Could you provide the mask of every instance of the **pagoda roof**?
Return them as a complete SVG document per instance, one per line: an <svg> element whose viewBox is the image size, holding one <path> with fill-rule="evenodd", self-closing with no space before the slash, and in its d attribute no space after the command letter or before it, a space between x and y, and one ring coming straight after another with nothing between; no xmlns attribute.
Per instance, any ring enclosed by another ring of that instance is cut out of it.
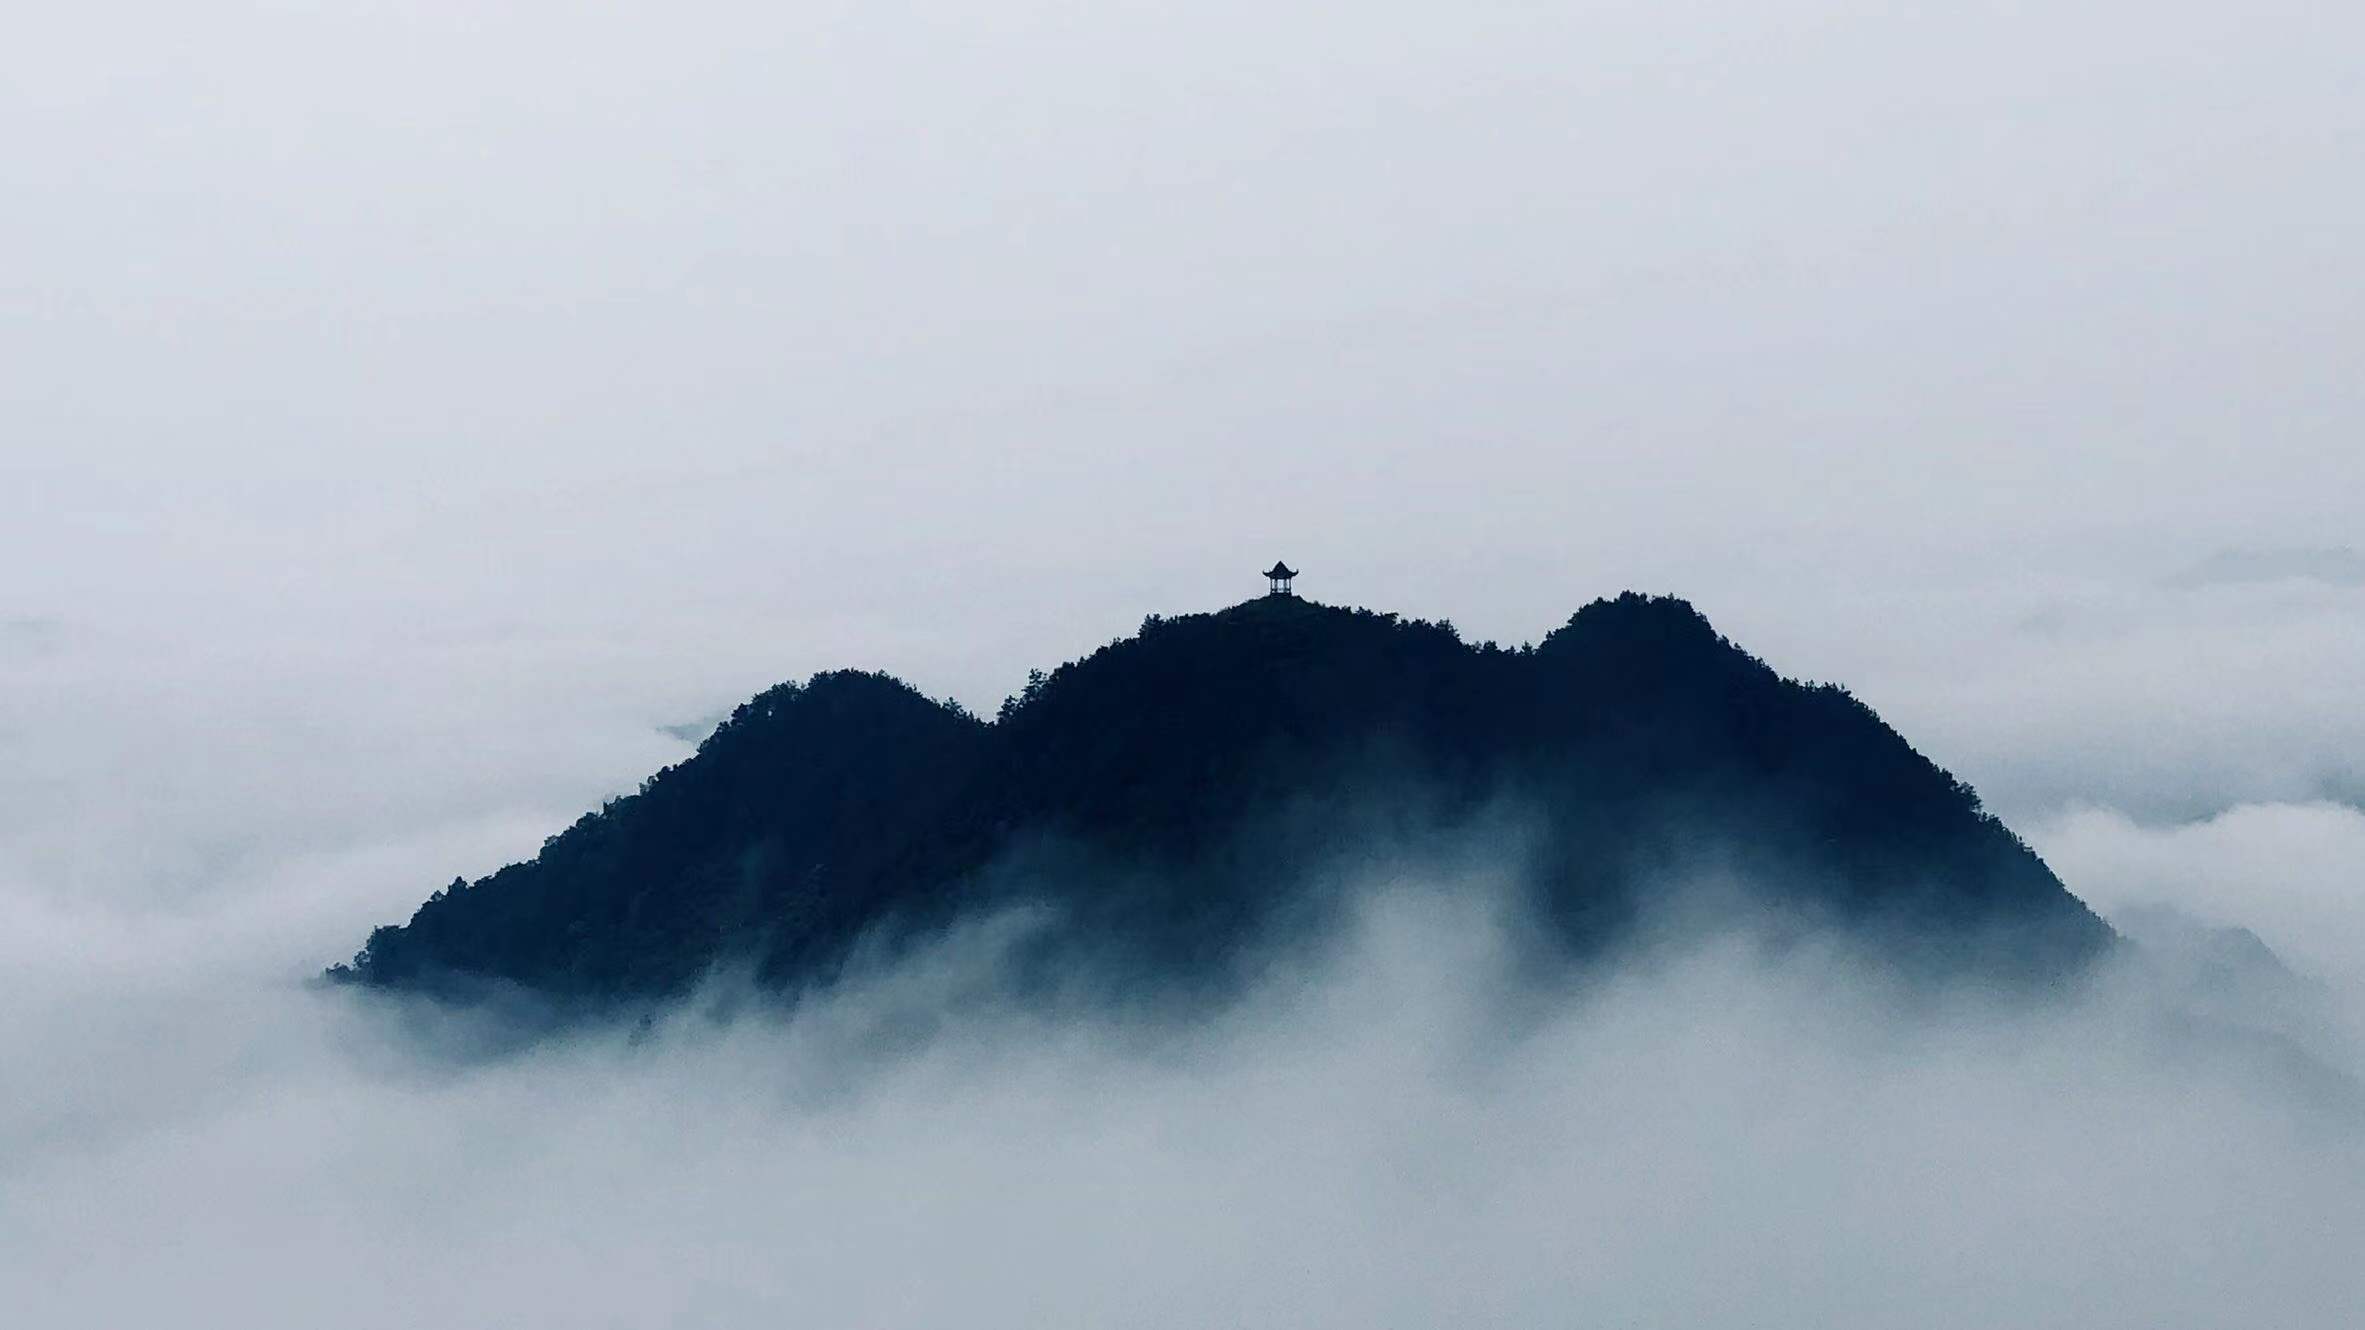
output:
<svg viewBox="0 0 2365 1330"><path fill-rule="evenodd" d="M1291 569L1284 563L1277 561L1275 565L1263 574L1270 578L1291 578L1297 575L1295 570Z"/></svg>

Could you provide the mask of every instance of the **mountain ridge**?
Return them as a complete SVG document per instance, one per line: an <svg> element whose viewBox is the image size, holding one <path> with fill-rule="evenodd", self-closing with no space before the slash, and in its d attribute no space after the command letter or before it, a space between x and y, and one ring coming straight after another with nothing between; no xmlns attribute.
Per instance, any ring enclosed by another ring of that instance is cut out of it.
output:
<svg viewBox="0 0 2365 1330"><path fill-rule="evenodd" d="M550 839L536 858L436 893L403 925L382 926L336 978L369 986L451 993L492 982L577 1000L656 999L684 992L723 964L747 964L763 986L788 992L825 982L862 937L919 935L998 903L1048 904L1062 921L1050 947L1089 948L1143 979L1206 978L1286 919L1320 915L1319 869L1370 847L1375 824L1412 846L1508 805L1523 809L1533 833L1501 848L1547 949L1580 958L1626 935L1671 883L1706 872L1748 878L1785 915L1885 937L1884 950L1917 971L2052 982L2078 972L2113 936L1961 782L1926 759L1843 688L1790 681L1722 636L1687 601L1628 593L1590 603L1531 647L1465 643L1451 625L1274 594L1208 613L1146 617L1138 632L1030 679L989 722L881 673L832 670L759 692L679 762Z"/></svg>

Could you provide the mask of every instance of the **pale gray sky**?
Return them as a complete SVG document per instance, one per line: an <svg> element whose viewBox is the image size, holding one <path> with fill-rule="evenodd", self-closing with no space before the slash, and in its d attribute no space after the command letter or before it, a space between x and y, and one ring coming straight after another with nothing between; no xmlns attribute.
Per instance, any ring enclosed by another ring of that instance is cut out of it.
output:
<svg viewBox="0 0 2365 1330"><path fill-rule="evenodd" d="M22 20L1 58L0 617L156 636L158 649L531 640L680 657L645 687L718 704L762 681L836 663L877 663L989 707L1025 670L1120 632L1146 612L1226 603L1276 554L1302 566L1310 594L1450 617L1481 636L1535 637L1587 597L1631 585L1692 595L1725 627L1793 671L1846 678L1929 727L1952 708L1884 675L1934 634L1944 670L2003 654L2002 627L2080 609L2104 585L2149 585L2226 549L2360 547L2364 345L2365 103L2352 78L2365 21L2333 5L1970 4L1917 13L1855 4L1073 5L61 5ZM2349 615L2340 669L2362 665Z"/></svg>

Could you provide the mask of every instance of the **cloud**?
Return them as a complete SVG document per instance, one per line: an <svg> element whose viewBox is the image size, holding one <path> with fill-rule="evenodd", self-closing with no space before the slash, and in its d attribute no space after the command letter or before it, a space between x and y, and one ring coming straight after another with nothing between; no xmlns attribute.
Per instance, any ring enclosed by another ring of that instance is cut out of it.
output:
<svg viewBox="0 0 2365 1330"><path fill-rule="evenodd" d="M2123 577L1998 571L1976 588L1937 587L1882 599L1869 616L1794 647L1796 625L1771 628L1775 663L1846 681L1921 749L1971 781L2007 820L2025 827L2079 805L2117 808L2148 822L2195 820L2253 803L2365 802L2365 722L2348 702L2349 678L2365 668L2365 610L2351 590L2312 582L2239 583L2176 592L2140 570Z"/></svg>
<svg viewBox="0 0 2365 1330"><path fill-rule="evenodd" d="M2224 549L2189 567L2169 580L2171 586L2189 589L2217 585L2292 580L2320 582L2341 587L2365 587L2365 556L2347 547L2303 548Z"/></svg>
<svg viewBox="0 0 2365 1330"><path fill-rule="evenodd" d="M928 1036L879 1041L987 943L966 937L909 970L880 973L791 1018L684 1014L638 1037L598 1032L478 1064L445 1064L370 1000L211 977L198 990L85 993L115 1017L162 998L142 1022L83 1022L84 1058L29 1089L48 1113L8 1121L0 1202L0 1275L25 1318L60 1327L170 1318L181 1324L860 1325L1452 1325L1551 1321L1578 1307L1618 1324L2206 1326L2238 1315L2306 1326L2353 1300L2365 1137L2242 1064L2152 1034L2109 999L2056 1015L1970 1008L1905 1017L1820 961L1773 964L1726 946L1673 951L1546 1009L1513 1003L1500 926L1461 887L1411 875L1322 963L1277 969L1259 993L1214 1023L1146 1027L974 1004L939 1013Z"/></svg>
<svg viewBox="0 0 2365 1330"><path fill-rule="evenodd" d="M2054 869L2103 915L2149 906L2168 906L2213 925L2248 927L2280 955L2313 974L2346 982L2365 976L2365 811L2338 803L2243 805L2202 821L2149 826L2111 809L2081 809L2029 830L2030 839Z"/></svg>

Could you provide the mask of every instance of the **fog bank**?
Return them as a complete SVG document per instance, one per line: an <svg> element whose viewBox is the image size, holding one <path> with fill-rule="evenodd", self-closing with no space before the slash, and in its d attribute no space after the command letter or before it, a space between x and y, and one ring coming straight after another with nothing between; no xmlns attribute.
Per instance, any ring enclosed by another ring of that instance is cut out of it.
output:
<svg viewBox="0 0 2365 1330"><path fill-rule="evenodd" d="M2246 1051L2186 1037L2131 973L2062 1008L1998 1008L1973 998L1910 1010L1827 954L1763 955L1738 938L1659 947L1550 1000L1514 980L1486 884L1412 875L1383 886L1351 935L1322 955L1276 966L1240 1005L1206 1024L1130 1026L1074 1011L958 1001L997 943L982 927L786 1016L694 1006L649 1031L591 1031L486 1059L454 1058L455 1028L400 1003L228 973L132 973L5 1027L13 1065L43 1067L0 1121L0 1280L31 1324L412 1325L1453 1325L1591 1318L1634 1324L2037 1326L2332 1325L2365 1291L2351 1254L2364 1239L2365 1120Z"/></svg>

